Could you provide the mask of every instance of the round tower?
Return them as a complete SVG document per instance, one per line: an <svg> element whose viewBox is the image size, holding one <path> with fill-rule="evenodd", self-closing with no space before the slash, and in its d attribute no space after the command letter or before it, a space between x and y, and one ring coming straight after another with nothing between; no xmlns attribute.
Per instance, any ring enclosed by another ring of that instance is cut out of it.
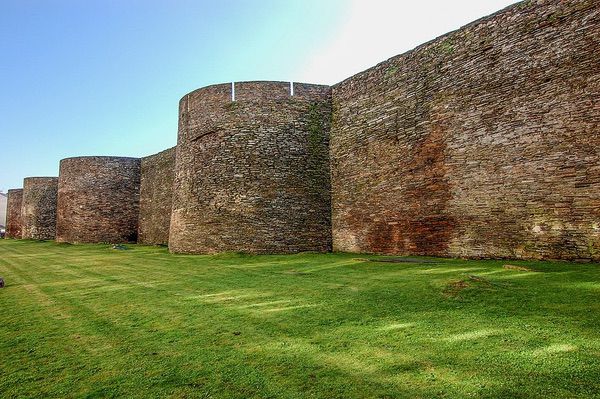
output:
<svg viewBox="0 0 600 399"><path fill-rule="evenodd" d="M23 239L52 240L55 238L56 226L56 217L58 178L54 177L26 177L23 182L22 217L22 235Z"/></svg>
<svg viewBox="0 0 600 399"><path fill-rule="evenodd" d="M56 239L60 242L81 243L111 243L136 242L137 238L139 203L140 173L140 158L90 156L61 159L58 188L57 233Z"/></svg>
<svg viewBox="0 0 600 399"><path fill-rule="evenodd" d="M329 251L331 246L330 211L330 185L328 148L331 112L331 89L327 86L278 82L244 82L209 86L190 93L182 98L179 105L179 125L176 157L174 190L169 242L170 251L178 253L212 253L230 251L254 253L291 253L305 251Z"/></svg>
<svg viewBox="0 0 600 399"><path fill-rule="evenodd" d="M6 233L6 238L18 239L22 239L22 207L23 189L9 189L7 195L7 210Z"/></svg>

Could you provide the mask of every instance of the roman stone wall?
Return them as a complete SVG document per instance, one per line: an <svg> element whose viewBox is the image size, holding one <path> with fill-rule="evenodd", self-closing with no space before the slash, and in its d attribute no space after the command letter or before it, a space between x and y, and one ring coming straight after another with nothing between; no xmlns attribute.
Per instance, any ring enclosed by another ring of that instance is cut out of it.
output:
<svg viewBox="0 0 600 399"><path fill-rule="evenodd" d="M171 251L189 253L210 253L228 251L259 253L287 253L303 251L327 251L331 249L329 159L328 150L331 108L330 87L295 83L293 97L290 92L290 84L281 82L243 82L235 84L235 101L231 101L231 84L204 87L187 95L180 100L180 111L174 192L169 245Z"/></svg>
<svg viewBox="0 0 600 399"><path fill-rule="evenodd" d="M175 160L175 147L174 147L157 154L142 158L141 163L140 200L139 227L138 242L143 244L156 245L168 244L170 219L172 206L172 201Z"/></svg>
<svg viewBox="0 0 600 399"><path fill-rule="evenodd" d="M22 215L22 238L26 239L47 240L51 240L55 239L56 225L57 193L58 185L58 178L54 177L29 177L24 179L23 184Z"/></svg>
<svg viewBox="0 0 600 399"><path fill-rule="evenodd" d="M140 159L120 157L78 157L63 159L60 163L58 190L57 241L73 243L117 243L137 241L139 206L140 174Z"/></svg>
<svg viewBox="0 0 600 399"><path fill-rule="evenodd" d="M542 0L522 2L380 64L334 86L331 143L333 231L334 249L339 251L497 258L579 258L600 260L600 4L594 0Z"/></svg>
<svg viewBox="0 0 600 399"><path fill-rule="evenodd" d="M8 194L7 205L7 209L6 238L21 239L22 237L22 209L23 189L9 189L7 193Z"/></svg>
<svg viewBox="0 0 600 399"><path fill-rule="evenodd" d="M138 242L148 244L168 244L172 252L203 253L234 251L257 253L290 253L304 251L339 251L469 257L600 259L600 56L600 4L594 0L525 0L346 79L333 87L287 82L245 82L204 87L183 97L179 105L178 147L145 158L87 157L63 159L58 183L57 240L68 242ZM51 190L31 181L32 195L9 189L7 237L51 238Z"/></svg>

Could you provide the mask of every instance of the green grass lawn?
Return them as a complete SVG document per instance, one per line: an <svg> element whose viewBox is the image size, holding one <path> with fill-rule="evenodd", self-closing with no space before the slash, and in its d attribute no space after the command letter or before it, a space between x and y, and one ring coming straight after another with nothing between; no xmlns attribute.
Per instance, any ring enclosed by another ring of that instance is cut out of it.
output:
<svg viewBox="0 0 600 399"><path fill-rule="evenodd" d="M0 240L0 274L8 285L0 291L0 397L344 398L600 398L600 265L540 262L476 261L433 259L433 263L390 263L365 261L365 255L337 254L305 254L282 256L253 256L232 254L213 256L170 255L165 248L134 246L120 252L105 245L68 245L45 242ZM508 262L531 270L503 269Z"/></svg>

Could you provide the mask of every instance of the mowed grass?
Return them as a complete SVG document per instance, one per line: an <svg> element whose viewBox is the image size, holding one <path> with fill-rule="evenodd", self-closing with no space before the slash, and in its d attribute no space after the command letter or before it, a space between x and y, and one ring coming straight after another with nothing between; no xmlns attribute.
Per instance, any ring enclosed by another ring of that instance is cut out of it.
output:
<svg viewBox="0 0 600 399"><path fill-rule="evenodd" d="M122 252L107 245L61 245L50 242L4 241L0 241L0 274L8 285L0 291L0 396L4 397L311 398L600 398L600 266L596 264L452 260L435 258L432 263L389 263L360 260L371 257L347 254L304 254L285 256L253 256L232 254L213 256L172 255L165 248L132 246ZM525 268L504 269L507 263Z"/></svg>

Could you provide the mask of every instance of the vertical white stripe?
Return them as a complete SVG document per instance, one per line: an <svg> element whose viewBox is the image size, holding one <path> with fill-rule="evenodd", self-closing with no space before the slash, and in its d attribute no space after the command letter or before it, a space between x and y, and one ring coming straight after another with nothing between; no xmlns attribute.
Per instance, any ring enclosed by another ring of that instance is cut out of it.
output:
<svg viewBox="0 0 600 399"><path fill-rule="evenodd" d="M235 101L235 82L232 82L231 85L231 100L232 102Z"/></svg>
<svg viewBox="0 0 600 399"><path fill-rule="evenodd" d="M290 95L293 96L294 96L294 82L292 82L294 81L290 82Z"/></svg>

